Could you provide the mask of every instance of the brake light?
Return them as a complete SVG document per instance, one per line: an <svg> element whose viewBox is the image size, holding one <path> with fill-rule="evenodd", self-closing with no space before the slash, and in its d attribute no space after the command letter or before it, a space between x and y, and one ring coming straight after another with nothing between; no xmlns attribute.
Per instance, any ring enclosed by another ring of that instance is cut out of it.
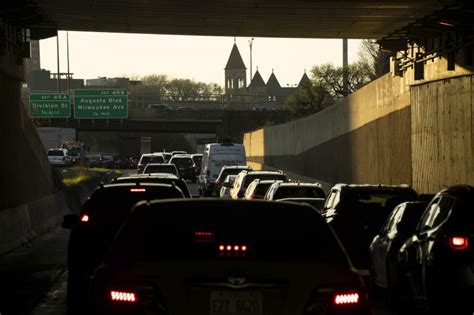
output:
<svg viewBox="0 0 474 315"><path fill-rule="evenodd" d="M349 292L351 293L339 293L334 295L333 304L338 305L345 305L358 304L359 302L359 294L354 292Z"/></svg>
<svg viewBox="0 0 474 315"><path fill-rule="evenodd" d="M88 222L89 220L89 216L86 214L85 214L81 216L80 221L83 222Z"/></svg>
<svg viewBox="0 0 474 315"><path fill-rule="evenodd" d="M130 192L146 192L146 189L144 188L132 188L131 187Z"/></svg>
<svg viewBox="0 0 474 315"><path fill-rule="evenodd" d="M469 248L469 238L465 236L453 236L449 238L449 243L450 247L454 250L465 250Z"/></svg>
<svg viewBox="0 0 474 315"><path fill-rule="evenodd" d="M211 243L215 241L215 236L214 232L208 232L196 231L194 234L196 243Z"/></svg>
<svg viewBox="0 0 474 315"><path fill-rule="evenodd" d="M110 291L110 296L112 300L112 301L121 302L132 302L132 303L137 301L137 297L136 297L135 293L131 292L115 291Z"/></svg>
<svg viewBox="0 0 474 315"><path fill-rule="evenodd" d="M237 245L239 244L231 245L226 245L222 244L218 246L218 250L222 253L224 252L229 253L233 253L246 252L248 249L249 248L245 245Z"/></svg>

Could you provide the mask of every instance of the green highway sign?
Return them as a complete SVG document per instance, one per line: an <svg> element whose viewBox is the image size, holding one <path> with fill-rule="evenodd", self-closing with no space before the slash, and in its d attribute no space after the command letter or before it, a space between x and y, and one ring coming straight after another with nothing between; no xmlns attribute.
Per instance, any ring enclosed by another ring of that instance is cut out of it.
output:
<svg viewBox="0 0 474 315"><path fill-rule="evenodd" d="M78 90L74 90L74 118L79 119L117 119L128 118L128 92L125 90L102 90L80 89Z"/></svg>
<svg viewBox="0 0 474 315"><path fill-rule="evenodd" d="M30 109L30 114L32 118L68 118L71 116L70 105L70 99L68 94L52 93L31 93L29 97Z"/></svg>

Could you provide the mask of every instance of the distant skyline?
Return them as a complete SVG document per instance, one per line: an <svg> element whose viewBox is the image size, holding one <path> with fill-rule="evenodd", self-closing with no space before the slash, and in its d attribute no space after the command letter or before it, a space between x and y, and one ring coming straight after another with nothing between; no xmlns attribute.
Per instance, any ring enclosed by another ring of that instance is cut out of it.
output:
<svg viewBox="0 0 474 315"><path fill-rule="evenodd" d="M99 77L134 77L152 74L165 74L173 78L187 78L208 83L224 84L224 68L234 42L234 37L188 36L77 32L69 32L70 70L74 74L74 78L91 79ZM263 38L255 37L253 44L253 74L258 68L264 80L267 81L273 70L282 86L297 84L306 69L308 76L312 66L327 63L342 65L342 39L305 39ZM41 68L57 72L56 37L40 40ZM66 31L59 31L60 47L60 72L67 72ZM250 67L249 37L237 37L236 42L246 66ZM358 60L360 40L349 40L349 63ZM249 84L249 72L248 68L247 78Z"/></svg>

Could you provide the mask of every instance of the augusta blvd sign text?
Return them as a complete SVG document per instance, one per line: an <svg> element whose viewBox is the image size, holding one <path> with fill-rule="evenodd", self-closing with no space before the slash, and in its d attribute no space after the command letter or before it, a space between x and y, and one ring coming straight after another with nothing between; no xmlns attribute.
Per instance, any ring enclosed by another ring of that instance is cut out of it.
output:
<svg viewBox="0 0 474 315"><path fill-rule="evenodd" d="M128 92L125 90L93 90L83 89L83 90L74 90L74 117L78 119L115 119L128 118Z"/></svg>

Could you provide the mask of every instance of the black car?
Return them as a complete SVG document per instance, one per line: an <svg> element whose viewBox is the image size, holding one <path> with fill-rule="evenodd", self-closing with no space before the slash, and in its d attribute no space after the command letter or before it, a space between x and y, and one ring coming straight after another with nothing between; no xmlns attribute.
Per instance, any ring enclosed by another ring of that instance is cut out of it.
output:
<svg viewBox="0 0 474 315"><path fill-rule="evenodd" d="M381 185L358 185L336 184L329 192L324 206L321 213L336 232L349 255L351 260L354 265L363 275L368 276L368 249L375 235L379 232L381 227L393 209L399 204L406 201L417 201L417 194L411 187L404 185L397 186Z"/></svg>
<svg viewBox="0 0 474 315"><path fill-rule="evenodd" d="M404 202L397 206L388 217L385 223L382 227L378 235L375 236L369 248L369 261L370 279L374 288L380 288L385 290L390 302L397 303L400 291L397 263L398 253L403 243L414 233L416 226L428 203L429 202Z"/></svg>
<svg viewBox="0 0 474 315"><path fill-rule="evenodd" d="M122 227L103 265L95 272L92 285L92 295L97 312L101 314L253 314L370 314L364 287L360 276L355 272L335 235L314 208L297 204L253 201L208 199L204 200L173 201L142 203L135 207L132 214Z"/></svg>
<svg viewBox="0 0 474 315"><path fill-rule="evenodd" d="M175 185L181 190L186 198L191 198L192 196L186 183L183 179L175 175L166 173L157 173L153 174L142 174L132 175L128 177L124 177L114 178L111 183L134 183L138 184L147 183L159 183Z"/></svg>
<svg viewBox="0 0 474 315"><path fill-rule="evenodd" d="M132 207L139 201L170 198L185 198L182 192L176 185L143 183L138 185L131 183L116 183L118 184L103 185L93 192L89 199L84 204L80 214L71 214L64 217L63 227L71 229L68 247L68 286L67 290L68 304L71 308L77 310L86 302L88 282L90 277L94 270L101 262L118 229L129 214Z"/></svg>
<svg viewBox="0 0 474 315"><path fill-rule="evenodd" d="M415 305L449 314L473 314L474 310L474 223L474 187L466 185L459 185L450 187L439 192L428 205L421 218L414 233L402 246L399 253L398 262L399 268L404 277L402 282L405 286L402 291L405 295L403 299L411 308Z"/></svg>
<svg viewBox="0 0 474 315"><path fill-rule="evenodd" d="M194 183L196 182L196 174L194 166L194 163L190 156L191 155L186 155L176 154L170 159L169 164L174 164L178 170L179 175L185 179L189 179L190 180Z"/></svg>

